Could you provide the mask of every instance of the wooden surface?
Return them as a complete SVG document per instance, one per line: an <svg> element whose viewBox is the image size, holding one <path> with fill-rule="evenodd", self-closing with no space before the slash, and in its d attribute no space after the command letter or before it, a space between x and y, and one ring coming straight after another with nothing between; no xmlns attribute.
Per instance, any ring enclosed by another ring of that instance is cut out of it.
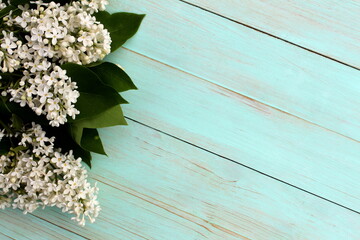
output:
<svg viewBox="0 0 360 240"><path fill-rule="evenodd" d="M360 6L358 1L323 0L315 1L292 0L288 1L271 0L267 1L203 0L110 0L109 11L127 11L147 14L139 33L109 59L123 66L138 85L139 91L128 92L125 96L131 103L123 109L130 125L100 130L109 157L94 156L94 166L90 173L92 180L99 183L102 212L97 221L82 228L74 224L67 215L54 208L45 209L23 216L21 212L14 210L1 211L0 239L163 239L167 240L216 239L258 239L262 240L295 239L316 239L337 240L360 239L360 71L360 24L358 20Z"/></svg>

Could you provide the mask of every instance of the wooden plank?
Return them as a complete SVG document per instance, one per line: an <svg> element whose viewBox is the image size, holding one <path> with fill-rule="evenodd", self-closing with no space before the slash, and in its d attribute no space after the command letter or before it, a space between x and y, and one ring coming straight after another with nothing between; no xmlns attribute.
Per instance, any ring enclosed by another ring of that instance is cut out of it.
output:
<svg viewBox="0 0 360 240"><path fill-rule="evenodd" d="M99 222L84 229L80 229L68 221L68 216L55 211L38 212L38 216L75 231L92 238L131 239L169 239L169 235L176 239L220 239L250 238L261 239L293 239L306 237L310 239L352 239L359 235L359 222L358 215L278 182L219 158L179 143L153 131L136 131L132 141L123 131L104 130L106 140L105 144L111 147L113 155L99 163L94 166L94 177L104 182L101 186L104 192L101 198L104 203L104 211ZM135 74L137 81L141 77L149 83L140 82L142 91L137 96L138 102L129 97L135 104L126 109L131 116L203 146L226 153L251 164L251 158L255 156L255 165L262 169L293 181L336 199L344 199L355 206L358 200L358 165L354 160L359 158L355 143L305 123L300 120L199 79L147 60L130 61L132 71L145 67ZM123 56L113 55L120 60L128 60L130 52ZM326 148L336 145L340 150ZM158 79L155 83L153 77L168 77ZM289 132L275 133L276 130ZM147 94L139 98L144 92L144 88ZM333 179L334 172L339 174ZM230 103L222 108L223 103ZM355 189L350 193L350 186ZM188 85L183 82L189 80ZM159 91L170 91L165 93Z"/></svg>
<svg viewBox="0 0 360 240"><path fill-rule="evenodd" d="M134 79L140 90L123 94L131 104L125 106L124 112L127 116L224 156L311 192L356 210L360 212L360 158L359 143L348 139L319 127L308 123L300 119L198 78L129 51L121 51L111 56L112 60L121 64Z"/></svg>
<svg viewBox="0 0 360 240"><path fill-rule="evenodd" d="M110 172L115 167L111 166L107 171L92 176L107 184L99 182L100 191L100 198L102 209L101 214L95 223L86 225L84 228L76 225L69 220L69 216L67 216L57 209L50 209L47 211L39 211L34 214L47 219L56 224L61 224L73 231L92 239L169 239L169 235L177 239L201 239L207 230L188 219L171 211L171 209L164 209L156 199L144 199L144 194L136 191L142 191L142 189L131 189L124 180L124 175L121 171L126 171L126 169L116 172ZM225 236L229 239L237 239L229 235L225 234L215 228L213 232L218 232L219 236ZM112 180L103 179L104 173L106 177L116 175ZM119 184L114 187L110 185L115 179ZM216 239L214 235L208 234L210 239ZM132 171L140 171L143 169L132 169ZM108 161L108 159L97 159L99 160ZM100 169L104 171L104 167Z"/></svg>
<svg viewBox="0 0 360 240"><path fill-rule="evenodd" d="M256 239L261 240L278 239L327 239L356 239L360 233L360 215L337 206L257 173L232 162L220 158L151 129L129 121L129 126L125 128L110 128L100 132L110 157L96 156L91 176L100 181L100 199L103 211L95 224L81 228L69 221L67 216L59 212L37 212L38 215L92 239L187 239Z"/></svg>
<svg viewBox="0 0 360 240"><path fill-rule="evenodd" d="M62 240L66 239L71 240L85 239L85 238L49 223L30 214L24 215L21 211L17 210L12 210L8 209L6 210L0 210L0 217L1 218L0 225L0 239L19 239L26 240L24 239L37 240L48 240L50 239L55 240L57 239Z"/></svg>
<svg viewBox="0 0 360 240"><path fill-rule="evenodd" d="M358 108L360 104L360 71L350 68L258 32L209 13L176 0L143 0L135 1L126 0L122 1L111 1L111 11L132 11L146 13L147 15L139 34L125 46L130 49L234 91L324 127L360 141L360 116Z"/></svg>
<svg viewBox="0 0 360 240"><path fill-rule="evenodd" d="M13 238L12 238L2 233L0 233L0 235L2 238L3 239L15 239Z"/></svg>
<svg viewBox="0 0 360 240"><path fill-rule="evenodd" d="M250 26L288 41L358 68L360 68L360 63L359 59L360 53L360 24L358 20L360 13L360 2L355 0L346 1L338 0L315 1L307 0L292 0L286 1L276 0L258 1L244 0L240 1L232 0L215 1L203 0L185 0L185 2L196 5L226 17Z"/></svg>

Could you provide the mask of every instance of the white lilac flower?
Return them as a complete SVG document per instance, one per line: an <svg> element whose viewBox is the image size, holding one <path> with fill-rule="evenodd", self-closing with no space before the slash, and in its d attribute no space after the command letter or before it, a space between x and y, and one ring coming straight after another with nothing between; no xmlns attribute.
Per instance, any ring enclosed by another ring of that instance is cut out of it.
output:
<svg viewBox="0 0 360 240"><path fill-rule="evenodd" d="M70 4L62 6L53 2L47 3L38 2L38 8L24 10L21 15L14 19L15 23L23 28L29 33L30 41L26 43L29 48L35 48L46 53L51 52L53 60L58 61L61 63L70 62L81 64L87 64L98 61L110 53L111 47L111 39L109 33L91 14L100 10L104 10L107 1L101 0L83 0L79 2L74 1ZM39 55L43 56L44 53Z"/></svg>
<svg viewBox="0 0 360 240"><path fill-rule="evenodd" d="M81 7L87 11L92 14L92 13L100 11L104 11L106 6L109 2L106 0L81 0L80 3Z"/></svg>
<svg viewBox="0 0 360 240"><path fill-rule="evenodd" d="M41 126L33 123L31 127L24 127L21 132L12 137L2 129L0 132L0 137L11 137L13 142L17 141L19 145L24 146L23 150L17 151L11 151L7 154L0 156L0 208L4 208L11 207L21 209L25 213L32 212L39 207L52 206L56 206L60 208L65 212L74 213L73 219L77 221L80 225L84 225L87 217L92 223L98 215L100 210L99 204L97 200L97 195L98 189L96 185L92 187L87 180L87 171L82 167L80 158L76 159L71 151L64 154L60 149L54 148L54 138L47 137Z"/></svg>
<svg viewBox="0 0 360 240"><path fill-rule="evenodd" d="M58 126L65 123L68 117L75 118L79 112L75 107L79 93L76 84L66 75L66 71L62 70L58 65L69 62L84 65L103 59L111 50L111 40L109 32L91 14L100 10L104 10L108 2L104 0L82 0L63 5L54 2L46 3L36 0L36 8L29 8L29 5L19 6L22 11L20 15L13 17L11 12L3 18L7 25L24 29L26 33L23 39L19 39L10 31L2 31L2 38L0 35L0 72L8 72L21 71L23 75L19 83L13 85L6 91L2 91L2 96L10 94L10 100L18 103L22 106L28 106L39 115L46 115L51 126ZM0 9L7 6L0 1Z"/></svg>
<svg viewBox="0 0 360 240"><path fill-rule="evenodd" d="M9 88L7 91L11 96L10 100L18 103L22 106L27 105L35 111L38 115L45 114L47 118L52 126L58 126L65 123L68 115L74 119L79 112L75 107L75 104L79 95L76 84L66 75L66 71L55 65L51 64L50 70L43 70L37 71L37 69L42 69L49 65L45 60L42 62L36 61L33 63L28 65L26 70L22 71L24 75L21 79L19 88ZM35 68L34 72L30 70L33 69Z"/></svg>
<svg viewBox="0 0 360 240"><path fill-rule="evenodd" d="M3 36L0 40L0 70L3 72L12 72L17 69L20 68L20 62L17 58L17 47L18 49L20 43L16 37L14 37L13 32L8 32L3 30L2 32L2 36Z"/></svg>
<svg viewBox="0 0 360 240"><path fill-rule="evenodd" d="M6 4L2 1L0 1L0 10L4 9L6 6Z"/></svg>

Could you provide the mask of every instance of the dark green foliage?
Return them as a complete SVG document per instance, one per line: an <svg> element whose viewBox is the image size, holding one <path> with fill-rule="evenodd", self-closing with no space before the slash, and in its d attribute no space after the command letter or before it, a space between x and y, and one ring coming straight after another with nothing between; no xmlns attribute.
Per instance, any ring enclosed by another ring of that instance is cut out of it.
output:
<svg viewBox="0 0 360 240"><path fill-rule="evenodd" d="M119 68L115 64L104 62L90 68L72 63L63 64L62 68L66 70L68 75L72 81L76 82L80 93L76 107L81 113L74 119L70 119L66 125L70 136L73 142L80 146L84 153L93 152L106 155L100 137L96 128L100 128L121 125L127 125L122 110L119 104L128 103L117 92L136 88L130 78ZM105 69L108 73L104 74ZM110 71L115 74L109 73Z"/></svg>
<svg viewBox="0 0 360 240"><path fill-rule="evenodd" d="M137 89L128 75L119 67L115 64L108 62L99 61L85 66L78 65L73 63L67 63L60 66L65 70L72 81L77 83L78 89L80 95L75 106L80 112L75 119L68 119L67 123L59 127L51 127L48 121L44 115L39 116L35 114L33 110L28 107L20 107L19 104L12 102L6 97L0 97L0 120L1 128L9 129L7 131L20 131L24 125L28 125L34 122L41 125L49 137L54 135L55 139L55 146L65 151L73 150L75 157L81 157L83 161L91 167L91 152L106 155L97 128L100 128L127 124L122 111L120 104L127 104L126 100L118 93L133 89ZM112 40L111 50L114 51L121 46L136 33L145 15L141 15L129 13L116 13L112 15L104 11L94 14L96 18L109 30ZM6 89L10 86L16 86L22 76L21 70L13 73L6 73L0 74L2 78L1 81L0 89ZM0 11L0 20L12 10L21 12L17 7L31 2L28 0L11 0L9 6ZM0 142L0 154L5 154L12 150L14 152L22 150L22 146L12 146L9 138L3 138ZM62 5L71 2L70 0L54 0ZM12 123L12 128L9 127Z"/></svg>
<svg viewBox="0 0 360 240"><path fill-rule="evenodd" d="M111 14L105 11L102 11L95 14L96 19L102 23L105 27L105 28L109 30L112 41L111 48L112 52L120 47L129 39L136 34L145 15L142 15L131 13L122 12Z"/></svg>
<svg viewBox="0 0 360 240"><path fill-rule="evenodd" d="M104 84L113 88L118 92L122 92L133 89L137 89L130 77L126 74L124 70L123 70L115 64L108 62L104 62L100 64L90 68L92 71L96 73Z"/></svg>
<svg viewBox="0 0 360 240"><path fill-rule="evenodd" d="M76 108L81 112L76 118L77 120L90 117L93 117L110 108L119 104L127 103L127 101L120 96L116 90L102 83L102 82L97 75L86 67L72 63L68 63L61 66L67 71L67 75L71 77L77 84L80 95L76 104Z"/></svg>

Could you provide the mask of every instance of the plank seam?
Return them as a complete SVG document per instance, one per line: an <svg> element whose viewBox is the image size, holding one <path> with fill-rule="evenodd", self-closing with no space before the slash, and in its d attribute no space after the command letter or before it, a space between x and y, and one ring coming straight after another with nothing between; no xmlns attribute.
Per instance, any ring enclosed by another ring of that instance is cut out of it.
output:
<svg viewBox="0 0 360 240"><path fill-rule="evenodd" d="M31 215L38 218L39 219L51 224L62 229L72 233L78 236L88 240L92 240L91 239L87 238L84 236L80 235L80 234L68 229L64 227L62 227L46 219L36 215L32 213L28 213Z"/></svg>
<svg viewBox="0 0 360 240"><path fill-rule="evenodd" d="M16 240L16 239L9 236L4 233L1 232L0 234L9 238L9 239Z"/></svg>
<svg viewBox="0 0 360 240"><path fill-rule="evenodd" d="M338 63L357 70L360 70L360 68L339 60L326 55L306 47L300 45L285 39L272 34L252 26L241 22L226 16L220 14L208 9L183 0L178 0L181 2L200 9L209 13L225 19L238 24L271 37L302 49L330 60L334 61Z"/></svg>
<svg viewBox="0 0 360 240"><path fill-rule="evenodd" d="M136 192L141 194L144 196L137 195L131 192L127 187L121 186L128 189L124 189L126 190L120 188L116 186L111 183L106 182L94 177L93 179L107 185L120 191L122 191L134 197L141 199L141 200L153 205L166 211L179 217L191 222L191 223L195 224L211 233L217 235L209 227L197 222L187 218L163 206L159 205L156 204L148 199L146 199L145 195L139 192ZM208 220L207 220L183 210L176 207L177 206L172 206L176 210L191 216L203 222L212 226L212 227L216 226L222 228L222 227L214 223L212 223ZM232 232L238 236L240 236L244 239L250 239L244 236L243 236L238 233ZM163 204L167 206L171 206L168 203L157 200ZM190 229L195 231L204 237L206 237L205 235L195 230L190 228ZM152 200L156 200L150 196L147 196ZM233 231L229 230L227 230L231 232Z"/></svg>
<svg viewBox="0 0 360 240"><path fill-rule="evenodd" d="M127 229L126 228L116 224L112 223L105 219L102 220L105 221L111 224L112 224L117 227L129 233L131 233L131 234L141 238L141 239L150 240L152 239L150 239L145 237ZM97 179L93 178L93 179L109 186L110 187L114 188L120 191L122 190L118 189L115 187L111 185L101 181Z"/></svg>
<svg viewBox="0 0 360 240"><path fill-rule="evenodd" d="M178 137L170 134L161 130L143 123L134 119L130 117L125 116L125 118L131 121L149 128L165 135L173 138L177 140L192 146L223 159L232 162L248 169L255 172L272 179L287 185L301 191L333 204L355 213L360 214L360 211L357 211L346 206L321 196L292 184L263 172L251 167L227 157L205 148L192 143L188 141Z"/></svg>
<svg viewBox="0 0 360 240"><path fill-rule="evenodd" d="M121 47L124 49L128 51L151 60L152 61L154 61L163 65L179 71L197 78L203 81L205 81L211 84L222 88L233 93L241 96L242 97L258 103L262 105L266 106L274 110L293 117L300 120L330 132L355 142L360 143L360 141L358 140L338 132L311 121L293 114L269 104L263 102L257 99L248 96L224 86L202 77L191 73L181 69L160 61L156 59L150 57L143 54L127 48L125 47Z"/></svg>

